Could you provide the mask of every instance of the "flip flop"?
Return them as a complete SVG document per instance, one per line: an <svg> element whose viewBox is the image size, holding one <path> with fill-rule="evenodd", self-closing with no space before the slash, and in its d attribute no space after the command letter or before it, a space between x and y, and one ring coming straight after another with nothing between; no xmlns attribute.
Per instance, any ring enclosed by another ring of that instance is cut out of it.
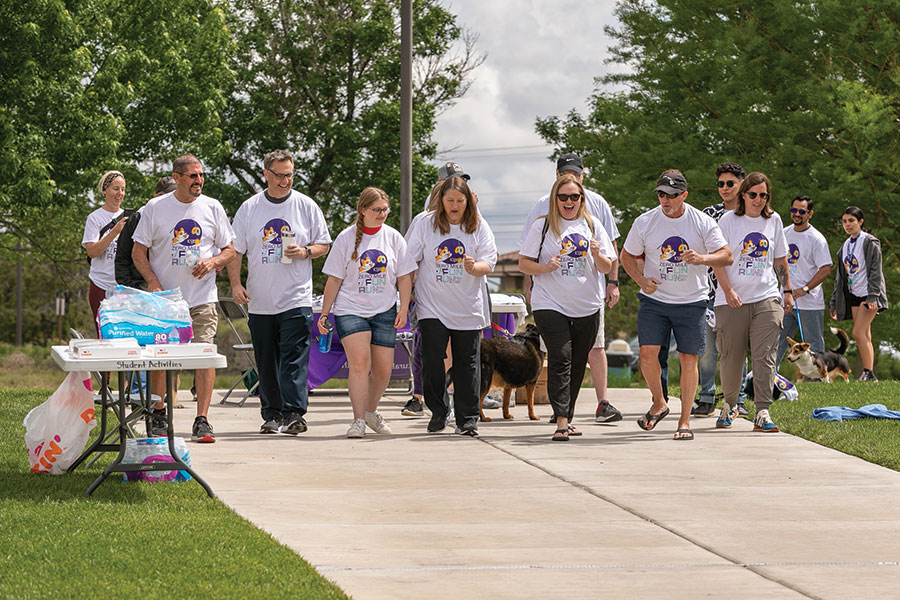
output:
<svg viewBox="0 0 900 600"><path fill-rule="evenodd" d="M660 421L668 415L670 411L667 406L661 413L654 415L648 411L643 417L638 419L637 421L640 428L646 431L652 431ZM647 425L643 422L646 421Z"/></svg>
<svg viewBox="0 0 900 600"><path fill-rule="evenodd" d="M568 434L571 438L572 437L582 436L583 434L580 430L576 429L573 425L568 425Z"/></svg>
<svg viewBox="0 0 900 600"><path fill-rule="evenodd" d="M673 439L677 441L688 440L694 440L694 435L691 429L677 429L674 435Z"/></svg>
<svg viewBox="0 0 900 600"><path fill-rule="evenodd" d="M557 442L565 442L569 441L569 433L568 429L557 429L554 434L551 440Z"/></svg>

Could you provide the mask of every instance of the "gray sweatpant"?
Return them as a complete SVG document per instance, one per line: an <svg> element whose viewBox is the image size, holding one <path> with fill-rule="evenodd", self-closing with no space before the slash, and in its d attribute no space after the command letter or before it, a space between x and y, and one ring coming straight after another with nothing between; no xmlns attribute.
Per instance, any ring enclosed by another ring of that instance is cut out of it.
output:
<svg viewBox="0 0 900 600"><path fill-rule="evenodd" d="M780 298L769 298L755 303L743 304L739 309L725 305L715 306L717 339L716 344L720 359L720 376L726 402L732 407L736 406L742 382L742 372L747 353L748 343L750 347L754 385L754 401L757 411L768 409L772 402L776 351L781 332L784 313Z"/></svg>

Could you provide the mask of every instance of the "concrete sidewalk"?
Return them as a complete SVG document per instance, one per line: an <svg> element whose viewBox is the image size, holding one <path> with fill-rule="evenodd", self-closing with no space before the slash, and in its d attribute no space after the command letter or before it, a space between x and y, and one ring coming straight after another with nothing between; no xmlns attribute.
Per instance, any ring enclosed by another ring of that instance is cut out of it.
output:
<svg viewBox="0 0 900 600"><path fill-rule="evenodd" d="M387 397L381 408L395 434L354 440L344 438L352 416L346 393L317 392L310 400L309 431L299 436L260 435L258 404L250 401L242 408L214 405L210 415L219 442L210 445L190 444L193 465L222 501L304 557L354 598L519 598L548 595L581 598L896 598L900 595L900 474L789 435L753 433L751 423L740 418L732 430L714 430L715 418L694 419L695 441L673 441L677 408L652 433L640 430L635 421L651 404L647 390L611 390L610 399L627 417L615 425L593 424L594 390L582 391L576 423L585 434L566 443L551 443L550 406L538 406L539 422L528 421L525 406L513 408L514 421L503 421L499 410L487 411L496 420L480 424L481 439L425 432L427 418L400 417L405 397ZM189 439L194 404L176 412L176 433Z"/></svg>

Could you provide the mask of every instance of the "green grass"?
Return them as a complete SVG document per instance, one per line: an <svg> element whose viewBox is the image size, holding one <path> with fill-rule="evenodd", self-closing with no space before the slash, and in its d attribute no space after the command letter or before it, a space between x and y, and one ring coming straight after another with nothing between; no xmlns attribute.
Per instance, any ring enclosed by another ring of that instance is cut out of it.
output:
<svg viewBox="0 0 900 600"><path fill-rule="evenodd" d="M846 406L854 409L869 404L884 404L889 410L900 410L900 382L891 381L836 383L802 383L798 385L799 397L795 402L776 401L770 411L774 421L783 431L900 472L900 421L895 420L870 418L839 422L818 421L811 418L812 409L829 406Z"/></svg>
<svg viewBox="0 0 900 600"><path fill-rule="evenodd" d="M315 572L307 562L216 500L208 498L196 481L173 484L123 483L120 474L113 474L86 500L83 493L111 459L109 454L91 468L80 467L73 473L60 476L30 474L24 443L22 421L26 413L49 396L50 390L0 390L0 534L3 566L0 581L0 598L101 598L105 597L264 598L348 598L341 590Z"/></svg>

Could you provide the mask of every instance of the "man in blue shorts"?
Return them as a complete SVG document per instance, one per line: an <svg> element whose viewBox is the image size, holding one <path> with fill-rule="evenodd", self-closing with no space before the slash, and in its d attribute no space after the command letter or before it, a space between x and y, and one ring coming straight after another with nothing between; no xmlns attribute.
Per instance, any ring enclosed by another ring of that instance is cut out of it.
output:
<svg viewBox="0 0 900 600"><path fill-rule="evenodd" d="M730 266L733 256L716 222L709 216L685 203L688 194L686 181L682 173L676 170L666 170L658 179L656 192L660 205L637 218L627 236L620 257L626 273L640 286L638 319L641 371L652 395L653 407L637 422L642 429L650 431L669 413L660 381L659 351L674 332L681 368L681 413L674 440L691 440L690 413L698 382L698 356L703 352L705 343L705 317L708 293L707 266ZM645 256L642 271L638 266L637 257Z"/></svg>

